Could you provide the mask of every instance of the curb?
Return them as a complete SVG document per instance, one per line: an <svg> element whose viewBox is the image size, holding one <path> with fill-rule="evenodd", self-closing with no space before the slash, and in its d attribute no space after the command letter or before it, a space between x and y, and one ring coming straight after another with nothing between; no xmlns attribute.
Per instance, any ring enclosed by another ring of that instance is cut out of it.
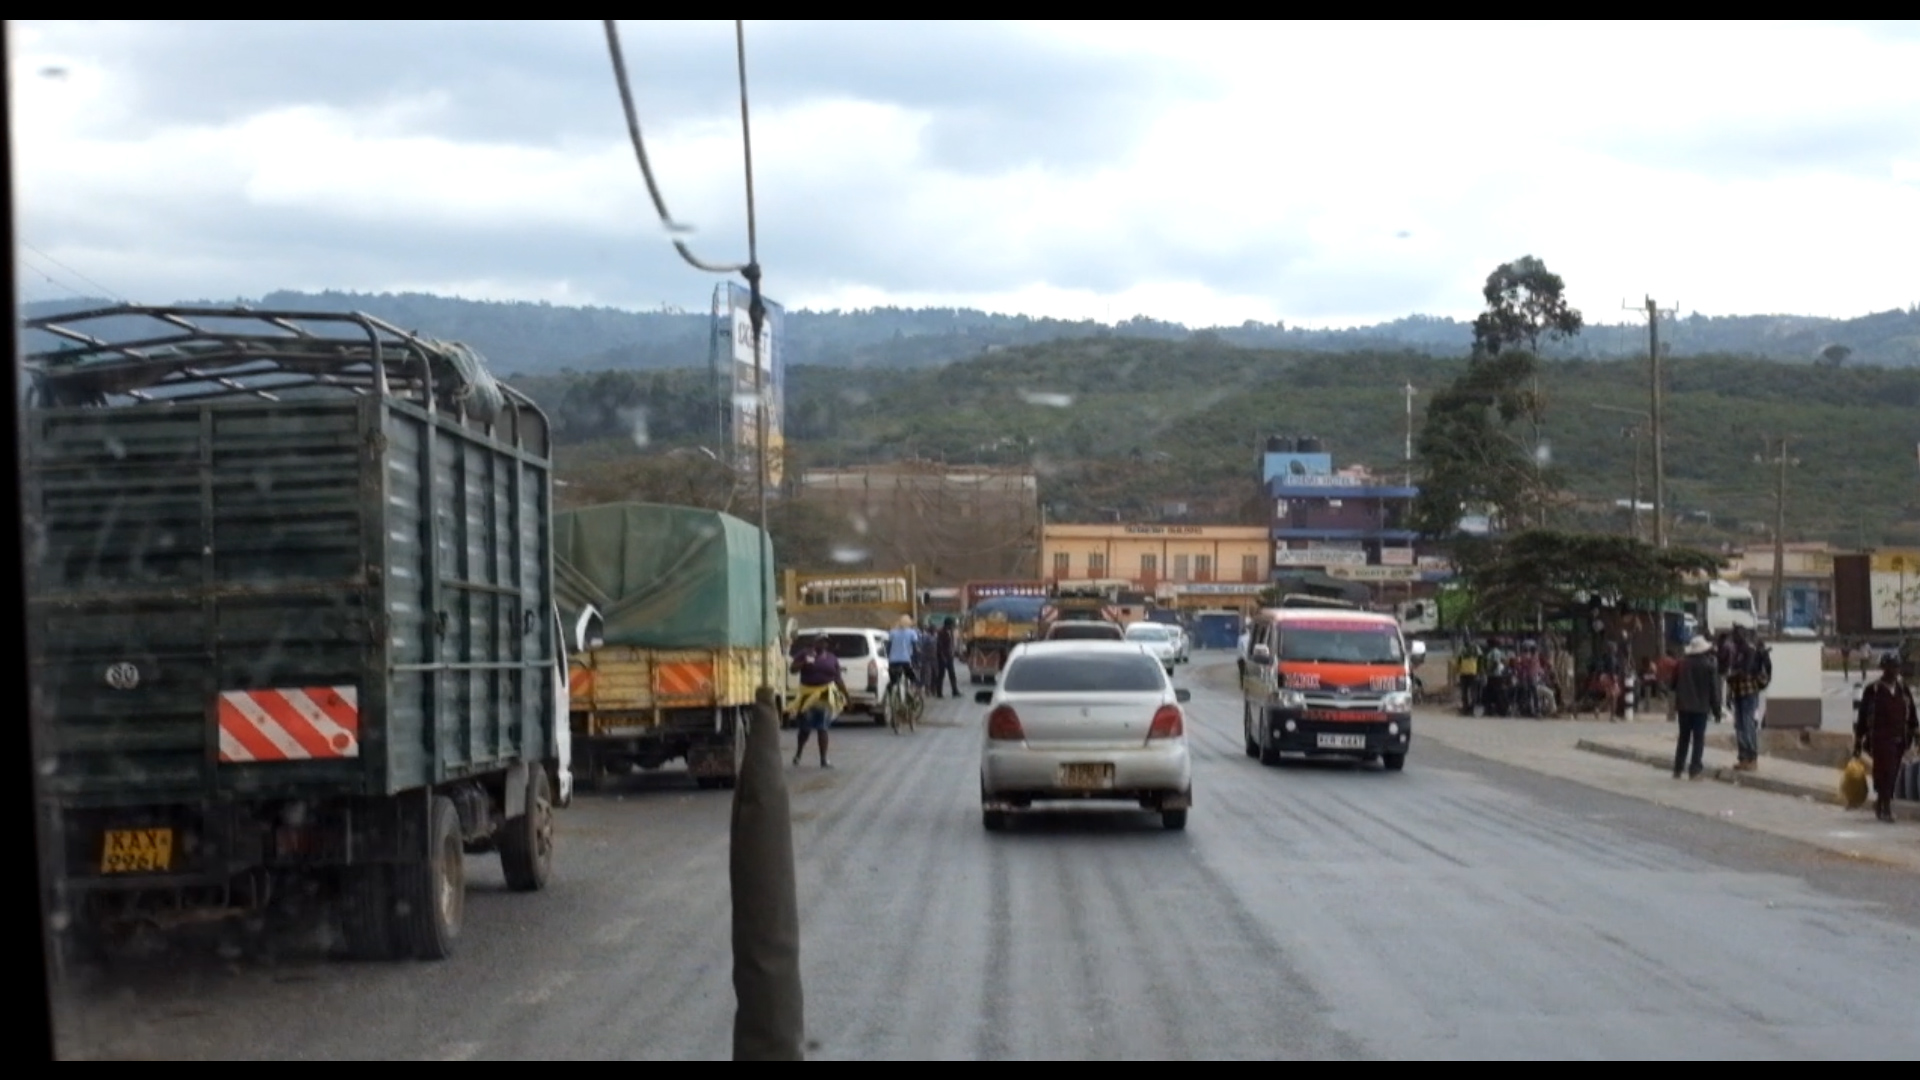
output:
<svg viewBox="0 0 1920 1080"><path fill-rule="evenodd" d="M1836 791L1747 773L1741 773L1725 767L1710 767L1702 774L1709 778L1736 786L1772 793L1809 799L1828 805L1845 806ZM1639 763L1671 771L1672 757L1581 738L1576 744L1578 750ZM1920 807L1906 801L1895 800L1892 809L1897 820L1920 822Z"/></svg>

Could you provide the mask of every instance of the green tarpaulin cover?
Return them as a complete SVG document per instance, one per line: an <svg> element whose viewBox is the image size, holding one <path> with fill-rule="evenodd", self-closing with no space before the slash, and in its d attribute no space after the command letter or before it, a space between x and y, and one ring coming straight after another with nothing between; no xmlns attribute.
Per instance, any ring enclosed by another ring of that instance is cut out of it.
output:
<svg viewBox="0 0 1920 1080"><path fill-rule="evenodd" d="M571 624L589 603L601 613L605 644L660 649L697 649L764 646L778 640L772 548L757 527L719 511L646 503L620 503L561 512L554 519L555 581L557 597Z"/></svg>

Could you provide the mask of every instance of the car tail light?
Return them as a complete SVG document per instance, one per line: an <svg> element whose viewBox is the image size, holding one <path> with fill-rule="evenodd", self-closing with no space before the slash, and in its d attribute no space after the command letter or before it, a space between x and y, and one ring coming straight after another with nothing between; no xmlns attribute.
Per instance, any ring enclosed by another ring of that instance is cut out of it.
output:
<svg viewBox="0 0 1920 1080"><path fill-rule="evenodd" d="M1003 705L994 709L988 716L988 737L993 740L1006 741L1024 741L1024 732L1016 712L1008 706Z"/></svg>
<svg viewBox="0 0 1920 1080"><path fill-rule="evenodd" d="M1184 720L1182 712L1177 706L1168 705L1160 708L1154 716L1148 738L1178 738L1184 734Z"/></svg>
<svg viewBox="0 0 1920 1080"><path fill-rule="evenodd" d="M870 660L868 670L868 689L870 693L878 690L879 670L877 660Z"/></svg>

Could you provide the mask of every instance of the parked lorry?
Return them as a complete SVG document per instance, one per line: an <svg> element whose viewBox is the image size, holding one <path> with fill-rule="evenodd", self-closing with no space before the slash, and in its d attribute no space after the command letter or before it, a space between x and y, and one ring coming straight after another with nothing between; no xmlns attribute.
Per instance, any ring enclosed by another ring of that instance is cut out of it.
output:
<svg viewBox="0 0 1920 1080"><path fill-rule="evenodd" d="M556 583L562 608L569 613L594 609L596 626L589 649L573 657L570 677L572 749L583 788L596 788L612 773L658 767L680 759L701 788L732 789L743 755L747 721L760 685L775 688L776 703L785 701L787 658L780 638L771 543L759 528L719 511L648 503L618 503L562 512L555 516Z"/></svg>
<svg viewBox="0 0 1920 1080"><path fill-rule="evenodd" d="M1724 632L1739 628L1757 631L1758 625L1753 593L1750 587L1716 578L1707 581L1700 593L1683 604L1683 610L1663 613L1666 640L1669 645L1683 646L1696 635L1711 639Z"/></svg>
<svg viewBox="0 0 1920 1080"><path fill-rule="evenodd" d="M1834 628L1846 648L1862 644L1897 653L1902 659L1904 677L1910 680L1920 678L1920 550L1886 550L1863 554L1836 555L1833 574Z"/></svg>
<svg viewBox="0 0 1920 1080"><path fill-rule="evenodd" d="M493 380L473 350L411 334L365 315L126 305L28 321L23 514L34 742L41 762L40 830L70 942L87 950L124 930L261 913L295 888L319 882L334 895L346 951L361 958L447 958L462 933L467 854L497 853L510 890L540 891L552 872L554 808L570 798L563 636L552 592L550 426L533 402Z"/></svg>
<svg viewBox="0 0 1920 1080"><path fill-rule="evenodd" d="M961 597L965 611L960 623L960 633L971 684L979 684L994 681L1013 647L1037 635L1040 610L1048 593L1045 581L1019 580L1014 581L975 581L963 585Z"/></svg>

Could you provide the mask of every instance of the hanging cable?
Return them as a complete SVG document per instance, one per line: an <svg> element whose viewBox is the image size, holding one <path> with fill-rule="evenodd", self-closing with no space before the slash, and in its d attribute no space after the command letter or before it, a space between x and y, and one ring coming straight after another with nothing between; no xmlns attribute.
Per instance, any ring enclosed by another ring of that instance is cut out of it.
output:
<svg viewBox="0 0 1920 1080"><path fill-rule="evenodd" d="M37 254L48 262L66 271L81 281L99 290L102 296L124 303L130 303L125 296L109 288L27 242L21 240L21 246Z"/></svg>
<svg viewBox="0 0 1920 1080"><path fill-rule="evenodd" d="M743 20L735 20L737 61L747 202L748 262L737 265L715 265L700 259L678 238L671 242L684 260L697 269L718 274L742 274L749 288L749 315L752 328L756 409L758 515L763 545L769 544L767 502L769 448L768 444L765 372L771 365L770 351L764 354L766 306L761 291L761 273L757 253L757 218L755 209ZM692 232L692 228L673 221L654 177L645 149L615 20L602 21L631 140L640 167L659 218L670 234ZM767 567L770 553L761 560L763 624L767 615L765 598L771 590ZM762 656L762 685L771 687L770 672Z"/></svg>

